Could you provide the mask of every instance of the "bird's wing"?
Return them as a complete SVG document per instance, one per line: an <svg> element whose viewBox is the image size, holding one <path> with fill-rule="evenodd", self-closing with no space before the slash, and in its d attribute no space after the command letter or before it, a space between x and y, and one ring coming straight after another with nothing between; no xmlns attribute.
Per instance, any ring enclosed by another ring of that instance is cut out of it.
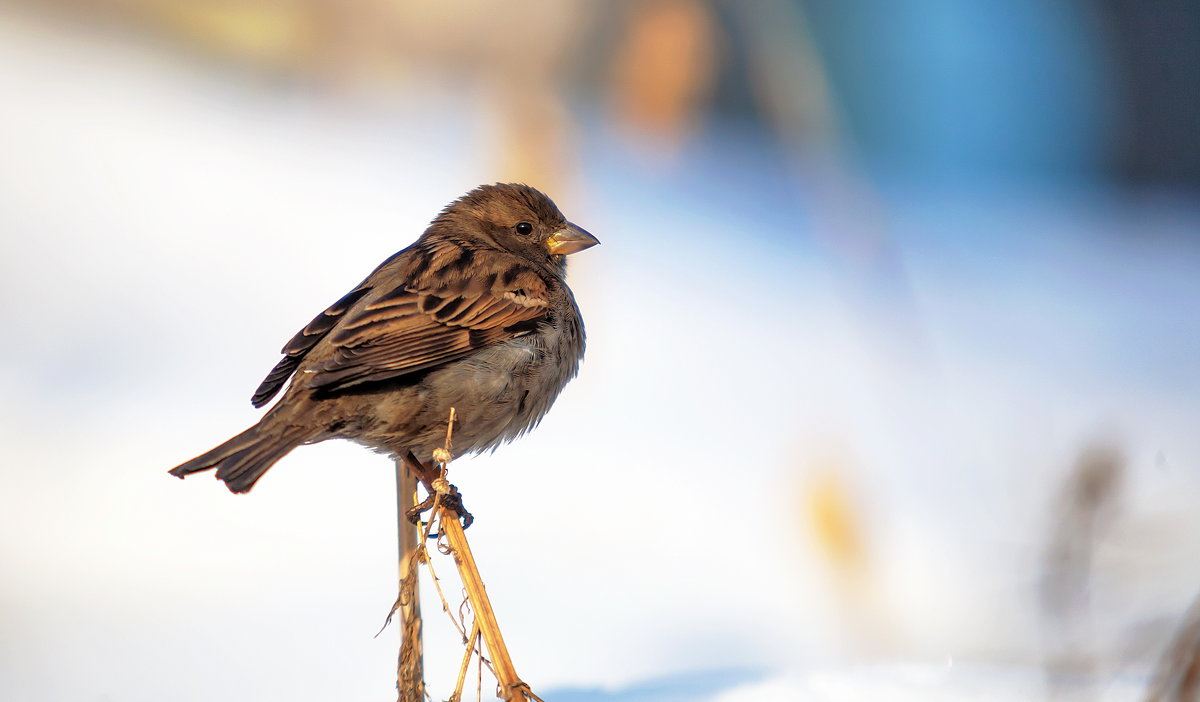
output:
<svg viewBox="0 0 1200 702"><path fill-rule="evenodd" d="M381 267L362 285L315 319L284 348L286 356L264 382L254 397L265 403L298 367L303 357L321 339L328 336L333 348L327 358L304 369L305 387L328 392L368 382L391 379L439 365L482 347L531 332L550 309L548 284L535 270L502 253L468 249L448 241L415 246L410 255L395 258L395 270L390 272ZM371 297L366 304L354 305L376 287L388 291Z"/></svg>

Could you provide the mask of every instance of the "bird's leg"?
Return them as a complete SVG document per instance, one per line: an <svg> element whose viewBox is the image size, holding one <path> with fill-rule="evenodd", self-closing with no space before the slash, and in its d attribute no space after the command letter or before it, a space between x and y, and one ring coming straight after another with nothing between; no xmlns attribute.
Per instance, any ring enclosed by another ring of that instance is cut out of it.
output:
<svg viewBox="0 0 1200 702"><path fill-rule="evenodd" d="M473 516L463 506L461 495L457 487L447 482L438 470L421 462L410 452L403 457L404 461L423 484L428 492L428 496L423 501L406 512L406 516L412 523L417 524L422 513L432 508L440 493L440 504L453 511L462 521L463 529L468 528L473 522Z"/></svg>
<svg viewBox="0 0 1200 702"><path fill-rule="evenodd" d="M434 506L434 502L436 498L436 492L430 492L423 501L406 511L405 516L412 524L416 525L420 523L422 513L430 509Z"/></svg>

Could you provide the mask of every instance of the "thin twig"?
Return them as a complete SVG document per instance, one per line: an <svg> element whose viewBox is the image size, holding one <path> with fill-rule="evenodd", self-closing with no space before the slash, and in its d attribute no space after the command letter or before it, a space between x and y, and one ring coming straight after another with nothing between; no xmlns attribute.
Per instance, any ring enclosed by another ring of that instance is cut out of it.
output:
<svg viewBox="0 0 1200 702"><path fill-rule="evenodd" d="M478 620L476 619L472 627L470 635L465 640L466 647L461 664L459 673L454 691L450 697L450 702L461 702L462 691L469 665L475 651L480 634Z"/></svg>

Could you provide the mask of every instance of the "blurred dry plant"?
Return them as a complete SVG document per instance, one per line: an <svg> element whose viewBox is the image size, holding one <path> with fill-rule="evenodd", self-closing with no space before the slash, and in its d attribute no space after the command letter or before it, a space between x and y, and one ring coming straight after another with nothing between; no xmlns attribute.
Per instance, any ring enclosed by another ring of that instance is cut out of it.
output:
<svg viewBox="0 0 1200 702"><path fill-rule="evenodd" d="M258 73L316 85L339 96L395 97L427 94L430 87L468 98L464 107L493 162L487 179L530 182L561 191L576 163L578 119L566 96L600 93L616 122L649 137L638 150L672 157L711 111L722 65L735 69L730 79L749 84L763 119L774 126L788 151L845 176L836 116L823 68L810 38L802 9L786 0L719 4L712 0L528 0L518 3L478 0L437 3L414 0L191 0L183 3L152 0L52 0L49 4L134 26L167 38L185 50ZM746 66L724 60L734 38L746 47ZM424 109L422 102L411 102L404 109ZM825 182L815 175L808 185Z"/></svg>
<svg viewBox="0 0 1200 702"><path fill-rule="evenodd" d="M1182 618L1177 630L1161 657L1146 702L1200 702L1200 597L1196 598Z"/></svg>
<svg viewBox="0 0 1200 702"><path fill-rule="evenodd" d="M859 518L841 471L835 468L838 464L829 461L829 468L814 478L807 497L807 511L812 529L822 550L835 569L847 579L858 580L867 566L866 547Z"/></svg>
<svg viewBox="0 0 1200 702"><path fill-rule="evenodd" d="M439 3L410 0L192 0L188 2L159 2L155 0L106 0L96 3L79 0L57 0L53 4L90 17L119 21L167 37L186 50L264 74L293 77L341 95L397 95L432 83L468 96L482 118L474 126L487 132L482 142L493 147L493 172L488 179L537 183L546 189L562 183L573 164L575 128L564 100L567 80L580 59L581 36L595 2L584 0L530 0L519 3L473 0Z"/></svg>
<svg viewBox="0 0 1200 702"><path fill-rule="evenodd" d="M619 120L632 128L653 135L669 153L677 148L699 122L699 115L707 109L715 83L719 29L711 7L702 0L654 0L629 4L622 35L614 54L610 79L612 100Z"/></svg>
<svg viewBox="0 0 1200 702"><path fill-rule="evenodd" d="M1089 685L1096 673L1092 639L1090 589L1092 574L1092 560L1096 542L1105 525L1112 520L1125 467L1125 458L1119 449L1105 442L1098 442L1084 447L1067 478L1052 513L1052 530L1043 565L1041 604L1043 619L1047 626L1047 651L1044 659L1051 695L1077 697L1088 694Z"/></svg>
<svg viewBox="0 0 1200 702"><path fill-rule="evenodd" d="M895 622L881 596L879 574L868 512L863 503L863 493L853 479L853 459L843 446L836 444L820 446L808 456L799 493L799 507L796 513L801 520L801 533L812 541L827 578L830 596L836 604L837 629L845 638L844 643L858 653L880 653L896 644Z"/></svg>

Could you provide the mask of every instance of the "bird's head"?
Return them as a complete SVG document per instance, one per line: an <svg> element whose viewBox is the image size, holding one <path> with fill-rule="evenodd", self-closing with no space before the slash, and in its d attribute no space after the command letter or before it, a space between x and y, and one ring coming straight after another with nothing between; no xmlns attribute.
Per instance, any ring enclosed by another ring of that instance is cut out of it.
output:
<svg viewBox="0 0 1200 702"><path fill-rule="evenodd" d="M600 242L590 233L568 221L550 198L527 184L498 184L477 187L446 207L433 222L429 231L456 236L467 236L491 247L521 256L533 262L562 265L564 256L589 248Z"/></svg>

